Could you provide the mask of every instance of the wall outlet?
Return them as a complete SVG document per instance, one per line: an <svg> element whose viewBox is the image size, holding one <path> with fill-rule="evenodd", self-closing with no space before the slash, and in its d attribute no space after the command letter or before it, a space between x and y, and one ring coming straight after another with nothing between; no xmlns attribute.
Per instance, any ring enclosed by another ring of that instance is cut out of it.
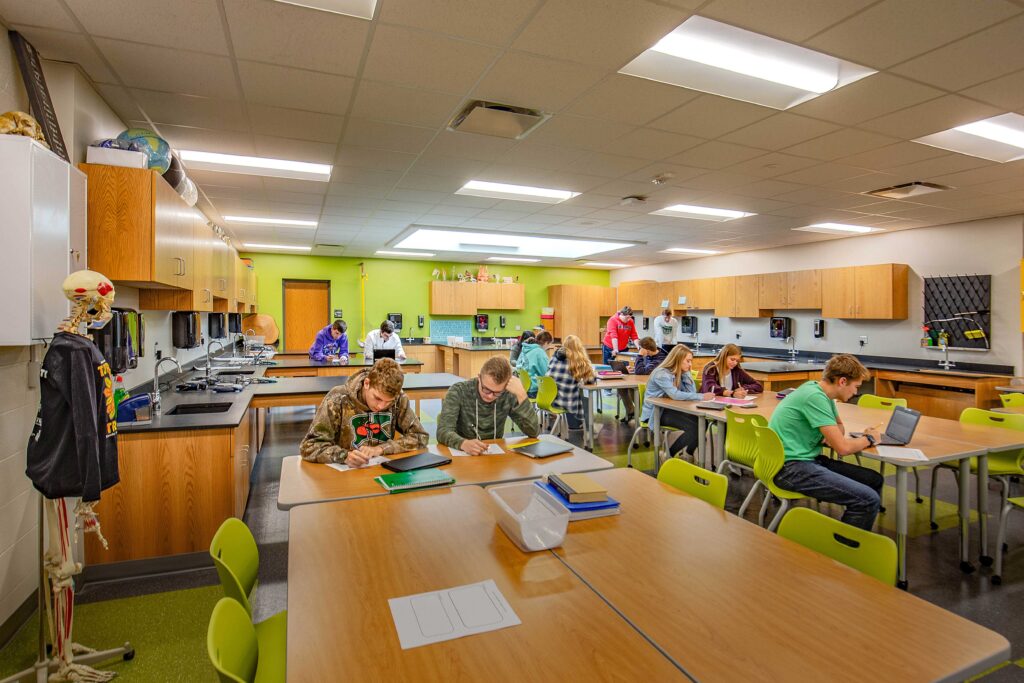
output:
<svg viewBox="0 0 1024 683"><path fill-rule="evenodd" d="M515 325L515 330L517 331L521 331L521 325L517 325L519 324Z"/></svg>
<svg viewBox="0 0 1024 683"><path fill-rule="evenodd" d="M742 332L740 331L736 331L735 334L735 336L737 340L741 339L742 335Z"/></svg>
<svg viewBox="0 0 1024 683"><path fill-rule="evenodd" d="M863 335L859 336L859 343L860 347L865 347L868 343L868 336L866 335Z"/></svg>
<svg viewBox="0 0 1024 683"><path fill-rule="evenodd" d="M337 319L343 318L343 309L334 309L333 312L333 316L336 320Z"/></svg>

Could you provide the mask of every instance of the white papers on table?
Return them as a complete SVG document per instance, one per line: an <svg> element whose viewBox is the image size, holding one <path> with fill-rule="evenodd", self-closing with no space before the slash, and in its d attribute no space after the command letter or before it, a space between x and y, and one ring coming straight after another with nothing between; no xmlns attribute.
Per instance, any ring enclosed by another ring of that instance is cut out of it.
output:
<svg viewBox="0 0 1024 683"><path fill-rule="evenodd" d="M887 460L920 461L927 461L928 459L921 450L917 449L901 447L878 445L876 448L878 455Z"/></svg>
<svg viewBox="0 0 1024 683"><path fill-rule="evenodd" d="M381 464L382 463L390 461L390 458L383 456L373 456L363 467L368 467ZM339 463L328 463L328 466L342 472L354 469L360 469L360 467Z"/></svg>
<svg viewBox="0 0 1024 683"><path fill-rule="evenodd" d="M402 649L407 649L522 624L492 579L477 583L415 595L388 599L389 604Z"/></svg>
<svg viewBox="0 0 1024 683"><path fill-rule="evenodd" d="M480 455L503 455L505 452L500 445L492 443L493 444L488 444L487 449ZM471 456L470 454L464 451L454 448L450 448L451 455L457 457Z"/></svg>

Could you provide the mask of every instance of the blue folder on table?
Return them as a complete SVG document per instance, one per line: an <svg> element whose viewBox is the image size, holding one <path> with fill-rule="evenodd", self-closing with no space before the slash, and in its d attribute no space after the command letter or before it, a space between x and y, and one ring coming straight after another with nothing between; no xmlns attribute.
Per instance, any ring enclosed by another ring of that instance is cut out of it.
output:
<svg viewBox="0 0 1024 683"><path fill-rule="evenodd" d="M534 481L536 485L546 490L553 495L558 502L567 508L571 514L576 513L585 513L614 508L618 508L620 505L619 501L609 497L604 501L585 503L569 503L554 486L546 482L538 481Z"/></svg>

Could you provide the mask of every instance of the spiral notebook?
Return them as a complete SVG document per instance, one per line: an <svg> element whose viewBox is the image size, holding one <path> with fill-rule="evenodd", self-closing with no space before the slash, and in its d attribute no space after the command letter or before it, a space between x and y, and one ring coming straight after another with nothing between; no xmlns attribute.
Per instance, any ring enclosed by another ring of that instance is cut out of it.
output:
<svg viewBox="0 0 1024 683"><path fill-rule="evenodd" d="M399 492L416 489L451 485L455 483L455 479L448 473L438 469L424 469L381 475L373 479L389 493Z"/></svg>

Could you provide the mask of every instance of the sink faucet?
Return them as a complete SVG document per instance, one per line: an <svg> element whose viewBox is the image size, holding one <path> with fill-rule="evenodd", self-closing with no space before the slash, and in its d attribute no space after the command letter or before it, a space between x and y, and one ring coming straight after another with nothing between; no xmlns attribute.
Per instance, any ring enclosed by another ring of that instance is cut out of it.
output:
<svg viewBox="0 0 1024 683"><path fill-rule="evenodd" d="M222 342L216 340L212 340L207 343L206 358L206 370L205 375L208 384L211 376L212 361L211 358L211 352L213 344L217 344L222 352L224 350L224 346Z"/></svg>
<svg viewBox="0 0 1024 683"><path fill-rule="evenodd" d="M161 401L159 385L160 368L164 362L171 361L177 368L179 373L183 371L177 359L169 356L163 358L157 362L154 370L153 391L151 395L152 411L154 415L161 415Z"/></svg>
<svg viewBox="0 0 1024 683"><path fill-rule="evenodd" d="M943 360L939 362L939 366L947 370L955 367L955 362L949 360L948 353L948 343L943 342L939 344L943 352Z"/></svg>
<svg viewBox="0 0 1024 683"><path fill-rule="evenodd" d="M692 336L693 336L694 340L695 351L698 351L700 348L700 339L699 332L694 332Z"/></svg>
<svg viewBox="0 0 1024 683"><path fill-rule="evenodd" d="M795 345L795 336L790 336L786 338L786 342L790 343L790 348L788 352L791 361L795 361L798 354Z"/></svg>

